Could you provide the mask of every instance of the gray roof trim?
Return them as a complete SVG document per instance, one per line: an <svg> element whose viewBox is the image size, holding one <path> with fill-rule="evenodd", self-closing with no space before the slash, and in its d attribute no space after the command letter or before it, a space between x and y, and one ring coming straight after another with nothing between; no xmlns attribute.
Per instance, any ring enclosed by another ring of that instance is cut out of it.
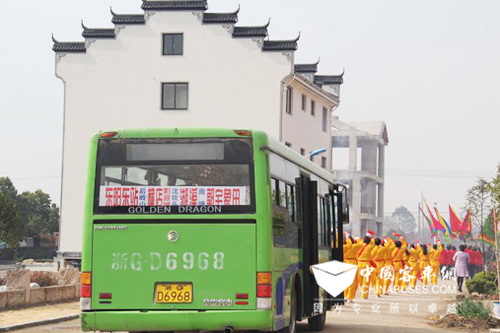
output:
<svg viewBox="0 0 500 333"><path fill-rule="evenodd" d="M111 7L110 6L110 11L113 17L111 21L115 24L145 24L145 19L144 14L117 14L113 11Z"/></svg>
<svg viewBox="0 0 500 333"><path fill-rule="evenodd" d="M297 50L298 46L297 42L296 40L278 41L274 41L267 40L263 42L265 43L264 44L262 49L265 51L293 51Z"/></svg>
<svg viewBox="0 0 500 333"><path fill-rule="evenodd" d="M322 85L326 85L337 84L339 85L343 83L343 74L341 75L315 75L314 78L314 83L315 83L321 86Z"/></svg>
<svg viewBox="0 0 500 333"><path fill-rule="evenodd" d="M52 50L55 52L72 53L86 53L86 49L85 42L61 42L57 41L52 35L52 39L54 43Z"/></svg>
<svg viewBox="0 0 500 333"><path fill-rule="evenodd" d="M270 23L270 18L267 24L263 26L247 27L234 27L233 33L233 37L267 37L268 33L267 29Z"/></svg>
<svg viewBox="0 0 500 333"><path fill-rule="evenodd" d="M318 65L320 61L320 59L318 59L318 61L316 63L312 64L296 64L294 67L295 72L298 73L316 73L318 69Z"/></svg>
<svg viewBox="0 0 500 333"><path fill-rule="evenodd" d="M203 23L207 24L214 23L223 23L236 24L238 20L238 14L240 10L240 6L235 12L231 13L206 13L206 11L203 15Z"/></svg>
<svg viewBox="0 0 500 333"><path fill-rule="evenodd" d="M143 3L141 7L144 10L150 10L163 11L161 10L170 11L186 11L199 10L204 11L208 9L207 1L149 1L143 0Z"/></svg>
<svg viewBox="0 0 500 333"><path fill-rule="evenodd" d="M115 38L115 30L114 28L100 29L89 28L84 25L82 20L82 28L85 30L82 32L82 36L86 38Z"/></svg>

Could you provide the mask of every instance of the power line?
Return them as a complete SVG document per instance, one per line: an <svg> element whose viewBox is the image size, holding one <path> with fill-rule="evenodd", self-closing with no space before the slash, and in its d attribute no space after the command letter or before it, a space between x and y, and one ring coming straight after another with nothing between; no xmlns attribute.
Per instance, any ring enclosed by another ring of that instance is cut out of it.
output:
<svg viewBox="0 0 500 333"><path fill-rule="evenodd" d="M56 171L61 172L61 171L60 167L59 169L53 169L39 170L21 171L4 172L0 172L0 176L8 176L11 174L15 174L30 173L47 172L51 172Z"/></svg>

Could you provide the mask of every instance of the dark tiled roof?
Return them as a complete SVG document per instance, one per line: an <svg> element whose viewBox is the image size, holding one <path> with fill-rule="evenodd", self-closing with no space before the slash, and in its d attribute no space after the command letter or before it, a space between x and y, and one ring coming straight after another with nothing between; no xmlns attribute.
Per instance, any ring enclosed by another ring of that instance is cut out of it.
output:
<svg viewBox="0 0 500 333"><path fill-rule="evenodd" d="M296 64L294 67L296 73L316 73L318 69L317 69L319 61L318 59L318 62L313 64Z"/></svg>
<svg viewBox="0 0 500 333"><path fill-rule="evenodd" d="M270 19L267 24L265 26L251 27L234 27L233 33L233 37L266 37L268 34L267 29L270 23Z"/></svg>
<svg viewBox="0 0 500 333"><path fill-rule="evenodd" d="M144 10L169 10L173 11L194 10L205 10L208 8L207 1L147 1L143 0L143 3L141 7Z"/></svg>
<svg viewBox="0 0 500 333"><path fill-rule="evenodd" d="M127 15L121 14L115 14L111 8L111 13L113 17L112 19L112 23L117 24L145 24L145 21L144 14L125 14Z"/></svg>
<svg viewBox="0 0 500 333"><path fill-rule="evenodd" d="M83 42L59 42L52 37L52 39L54 43L52 50L55 52L74 53L85 53L86 51L85 43Z"/></svg>
<svg viewBox="0 0 500 333"><path fill-rule="evenodd" d="M238 19L238 17L237 13L204 13L203 18L203 23L229 23L233 24L237 23Z"/></svg>
<svg viewBox="0 0 500 333"><path fill-rule="evenodd" d="M342 84L343 82L343 74L341 75L315 75L314 78L314 83L320 85L327 84L325 85L334 84Z"/></svg>
<svg viewBox="0 0 500 333"><path fill-rule="evenodd" d="M115 30L113 29L94 29L88 28L82 23L82 28L85 30L82 32L82 36L86 38L115 38Z"/></svg>
<svg viewBox="0 0 500 333"><path fill-rule="evenodd" d="M266 37L267 35L267 28L265 27L234 27L233 36L234 37Z"/></svg>
<svg viewBox="0 0 500 333"><path fill-rule="evenodd" d="M293 51L297 50L298 46L297 44L297 40L290 40L274 41L266 40L265 42L264 40L263 50L266 51Z"/></svg>

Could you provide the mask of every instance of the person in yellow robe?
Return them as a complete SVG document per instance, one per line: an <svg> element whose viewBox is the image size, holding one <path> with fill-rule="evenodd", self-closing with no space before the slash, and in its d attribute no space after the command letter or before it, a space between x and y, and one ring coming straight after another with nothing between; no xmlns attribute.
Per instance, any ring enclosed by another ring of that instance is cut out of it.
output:
<svg viewBox="0 0 500 333"><path fill-rule="evenodd" d="M404 237L400 237L401 241L394 241L395 248L392 252L392 259L394 270L394 289L396 292L401 290L402 283L401 276L401 271L404 266L403 256L406 250L407 246L406 242Z"/></svg>
<svg viewBox="0 0 500 333"><path fill-rule="evenodd" d="M417 278L419 270L419 255L417 249L416 249L414 244L411 244L408 250L409 254L407 260L407 264L410 268L410 274L411 278L410 282L407 282L403 281L403 286L408 286L414 289L416 286Z"/></svg>
<svg viewBox="0 0 500 333"><path fill-rule="evenodd" d="M344 262L350 264L358 266L357 258L357 254L359 250L364 244L361 242L357 242L346 233L346 237L344 247ZM358 285L358 273L356 273L353 283L345 290L345 297L348 302L352 302L355 297Z"/></svg>
<svg viewBox="0 0 500 333"><path fill-rule="evenodd" d="M433 250L431 254L429 259L431 268L432 268L431 278L431 282L433 285L437 285L437 281L439 273L440 264L439 260L440 256L444 249L443 245L438 240L438 244L434 244L433 246Z"/></svg>
<svg viewBox="0 0 500 333"><path fill-rule="evenodd" d="M422 282L423 286L427 286L428 282L427 277L424 273L425 272L427 267L431 267L430 266L429 262L430 254L428 251L427 246L423 244L419 246L418 245L419 263L420 271L422 278Z"/></svg>
<svg viewBox="0 0 500 333"><path fill-rule="evenodd" d="M382 270L389 274L384 274L384 277L382 277L383 283L383 287L384 295L389 295L388 291L389 287L392 282L394 278L394 270L392 262L392 252L395 248L395 245L392 239L385 239L384 244L385 251L384 262L384 266Z"/></svg>
<svg viewBox="0 0 500 333"><path fill-rule="evenodd" d="M362 284L361 288L362 292L362 298L367 299L369 294L370 278L371 274L373 274L373 268L371 264L371 253L375 245L374 240L369 236L365 236L363 239L363 244L357 255L358 267L358 278L362 278ZM370 273L370 275L367 274Z"/></svg>
<svg viewBox="0 0 500 333"><path fill-rule="evenodd" d="M371 282L375 289L375 293L379 298L384 291L383 288L383 278L380 277L381 270L385 265L385 260L387 249L383 245L380 239L376 237L375 242L375 246L372 251L372 261L378 266L374 270L373 275L371 275L375 278Z"/></svg>

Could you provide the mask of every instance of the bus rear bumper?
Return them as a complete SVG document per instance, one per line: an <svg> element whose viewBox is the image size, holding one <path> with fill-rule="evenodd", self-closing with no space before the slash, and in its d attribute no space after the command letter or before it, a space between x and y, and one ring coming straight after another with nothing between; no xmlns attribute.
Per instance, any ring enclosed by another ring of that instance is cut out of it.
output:
<svg viewBox="0 0 500 333"><path fill-rule="evenodd" d="M82 312L80 316L82 331L92 331L96 330L103 331L181 331L185 330L192 331L202 330L219 331L224 330L225 327L230 326L237 330L248 330L252 329L264 331L268 331L272 330L273 322L273 315L272 311L257 310L242 310L238 311L228 310L206 311L149 311L145 312L137 311L128 311L94 311Z"/></svg>

